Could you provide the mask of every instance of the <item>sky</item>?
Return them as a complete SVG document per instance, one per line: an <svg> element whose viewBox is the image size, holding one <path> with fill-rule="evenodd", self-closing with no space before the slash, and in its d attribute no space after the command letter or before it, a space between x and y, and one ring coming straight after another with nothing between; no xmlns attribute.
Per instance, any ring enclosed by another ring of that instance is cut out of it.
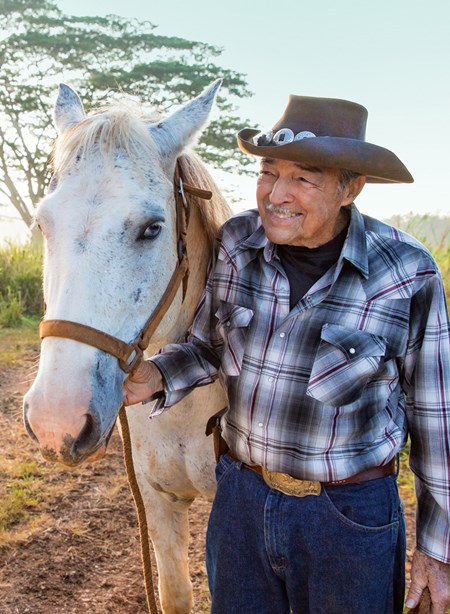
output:
<svg viewBox="0 0 450 614"><path fill-rule="evenodd" d="M450 192L448 181L450 162L450 37L447 32L450 21L450 2L443 0L316 0L309 2L298 0L164 0L55 0L59 7L68 14L100 16L113 13L126 17L149 21L157 26L157 33L210 43L224 49L215 63L244 74L253 96L240 100L238 110L242 118L250 118L249 127L270 129L282 114L290 94L348 99L364 105L369 111L366 140L394 151L414 176L415 183L407 185L367 185L357 200L361 212L381 218L412 213L450 215ZM246 207L255 207L254 190L255 178L239 179L218 174L220 186L232 185Z"/></svg>

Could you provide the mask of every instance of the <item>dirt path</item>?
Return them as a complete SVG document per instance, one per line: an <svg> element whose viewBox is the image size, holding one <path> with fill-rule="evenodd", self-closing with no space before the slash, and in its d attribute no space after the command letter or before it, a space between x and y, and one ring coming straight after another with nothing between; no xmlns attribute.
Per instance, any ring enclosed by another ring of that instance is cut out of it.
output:
<svg viewBox="0 0 450 614"><path fill-rule="evenodd" d="M95 464L69 470L51 466L40 459L34 444L24 432L21 415L21 398L28 385L26 381L32 360L31 356L29 364L7 369L0 373L0 438L3 450L0 460L0 469L3 491L0 489L0 499L7 491L12 468L20 462L27 462L31 464L45 494L44 500L28 511L29 523L12 526L0 541L0 611L4 614L144 614L147 610L143 584L137 524L134 507L125 476L120 439L115 432L105 459ZM204 533L210 504L201 500L194 503L191 512L191 535L190 556L196 603L193 613L206 614L209 610L209 601L204 563ZM412 507L406 507L411 545L414 522ZM412 548L409 544L408 551L410 557Z"/></svg>
<svg viewBox="0 0 450 614"><path fill-rule="evenodd" d="M23 431L21 415L21 398L26 387L26 368L7 369L0 376L0 438L3 450L0 462L3 486L9 470L19 456L26 462L36 461L45 474L46 502L31 510L32 522L24 531L19 524L8 532L14 541L8 545L0 545L0 610L2 614L106 614L139 614L148 612L144 592L138 531L134 506L125 476L120 437L117 432L113 435L106 458L97 463L70 470L50 466L39 458L34 444ZM196 603L195 614L209 612L206 576L203 565L204 555L204 532L210 505L205 501L199 500L192 506L190 556Z"/></svg>

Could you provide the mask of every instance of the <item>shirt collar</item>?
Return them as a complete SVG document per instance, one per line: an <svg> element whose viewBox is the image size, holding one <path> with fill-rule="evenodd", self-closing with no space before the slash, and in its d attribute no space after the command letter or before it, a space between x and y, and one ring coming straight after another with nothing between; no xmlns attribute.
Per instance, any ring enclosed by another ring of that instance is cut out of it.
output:
<svg viewBox="0 0 450 614"><path fill-rule="evenodd" d="M347 237L342 250L340 259L346 259L367 279L369 275L369 270L367 246L366 239L364 218L354 203L349 206L350 216L350 222Z"/></svg>
<svg viewBox="0 0 450 614"><path fill-rule="evenodd" d="M255 229L249 234L236 241L233 236L228 237L227 239L223 240L219 252L219 259L226 260L238 271L245 267L248 263L255 259L261 249L266 250L266 249L273 250L275 246L267 239L259 216L255 215L254 220L252 224Z"/></svg>

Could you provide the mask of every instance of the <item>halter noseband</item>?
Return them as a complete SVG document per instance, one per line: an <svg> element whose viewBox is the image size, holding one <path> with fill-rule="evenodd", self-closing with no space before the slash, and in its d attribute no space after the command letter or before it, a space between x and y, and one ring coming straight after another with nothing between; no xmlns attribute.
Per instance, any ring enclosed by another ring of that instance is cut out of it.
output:
<svg viewBox="0 0 450 614"><path fill-rule="evenodd" d="M195 187L183 181L181 175L181 167L178 159L174 177L174 186L176 207L177 249L178 262L164 293L153 312L144 325L137 337L132 342L127 343L116 337L92 327L79 323L66 320L42 320L39 330L41 339L51 336L71 339L97 348L117 358L121 369L126 373L131 374L136 370L143 358L143 353L148 346L151 338L172 303L181 284L183 284L183 301L186 293L189 268L187 253L186 240L190 209L186 193L209 201L212 197L212 192Z"/></svg>

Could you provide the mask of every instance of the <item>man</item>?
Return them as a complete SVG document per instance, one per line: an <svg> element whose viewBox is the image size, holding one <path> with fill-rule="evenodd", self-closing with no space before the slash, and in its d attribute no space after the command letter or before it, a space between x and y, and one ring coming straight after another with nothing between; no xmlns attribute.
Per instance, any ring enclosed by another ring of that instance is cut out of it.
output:
<svg viewBox="0 0 450 614"><path fill-rule="evenodd" d="M443 614L450 602L449 443L450 378L449 325L441 277L431 256L416 240L389 226L360 214L353 203L366 182L412 182L411 175L394 153L365 141L366 109L344 100L291 96L283 116L271 131L241 130L237 139L242 151L262 157L257 189L258 211L247 211L228 220L221 232L205 289L186 343L171 345L140 368L124 388L125 403L131 404L164 390L161 407L170 407L195 386L209 384L219 375L228 393L229 406L219 425L229 451L221 456L217 468L218 489L211 513L207 537L207 563L213 614L356 613L392 614L403 611L405 539L404 520L396 482L396 460L409 434L411 438L410 463L416 475L418 507L417 542L407 606L416 606L426 586L431 592L433 614Z"/></svg>

